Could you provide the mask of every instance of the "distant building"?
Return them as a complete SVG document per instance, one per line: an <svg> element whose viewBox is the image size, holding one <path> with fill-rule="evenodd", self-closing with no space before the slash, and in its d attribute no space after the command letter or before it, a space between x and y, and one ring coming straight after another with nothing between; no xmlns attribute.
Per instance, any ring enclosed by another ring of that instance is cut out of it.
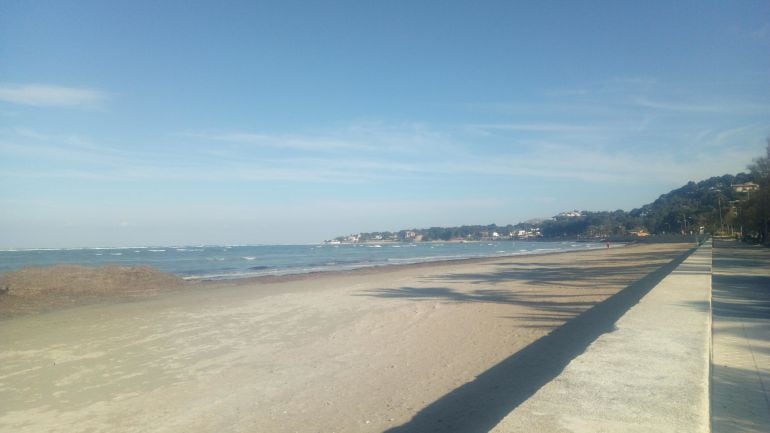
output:
<svg viewBox="0 0 770 433"><path fill-rule="evenodd" d="M536 238L541 236L540 229L538 228L532 228L528 230L518 230L510 233L510 238L515 239L527 239Z"/></svg>
<svg viewBox="0 0 770 433"><path fill-rule="evenodd" d="M557 218L573 218L582 216L582 212L581 212L577 210L572 210L574 211L568 211L559 213L556 217Z"/></svg>
<svg viewBox="0 0 770 433"><path fill-rule="evenodd" d="M759 185L755 183L751 182L747 182L745 183L737 184L733 185L733 187L734 191L739 192L746 192L748 193L757 191L759 189Z"/></svg>

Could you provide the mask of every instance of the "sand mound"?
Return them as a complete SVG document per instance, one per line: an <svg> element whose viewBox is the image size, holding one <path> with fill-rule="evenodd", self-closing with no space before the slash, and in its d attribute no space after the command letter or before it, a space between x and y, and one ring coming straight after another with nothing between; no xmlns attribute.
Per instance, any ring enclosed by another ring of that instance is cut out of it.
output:
<svg viewBox="0 0 770 433"><path fill-rule="evenodd" d="M16 315L31 312L44 311L60 307L77 305L111 299L131 300L156 294L184 285L184 280L173 275L163 273L150 267L135 267L113 266L94 268L76 265L61 265L50 267L31 267L10 273L0 274L0 316Z"/></svg>

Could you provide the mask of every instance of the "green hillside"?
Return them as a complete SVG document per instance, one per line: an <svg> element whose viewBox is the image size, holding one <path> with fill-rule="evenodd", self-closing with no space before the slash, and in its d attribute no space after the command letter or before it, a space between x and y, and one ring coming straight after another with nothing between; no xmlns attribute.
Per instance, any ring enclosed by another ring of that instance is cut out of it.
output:
<svg viewBox="0 0 770 433"><path fill-rule="evenodd" d="M653 202L627 212L622 210L610 211L578 211L566 212L547 220L533 221L503 226L494 224L454 227L437 227L386 232L362 233L336 239L345 242L398 241L402 242L498 239L545 239L570 238L597 239L611 237L706 233L738 237L762 243L769 243L768 226L770 222L770 138L767 147L767 155L755 159L749 167L750 172L714 177L698 182L690 182L679 188L662 195Z"/></svg>
<svg viewBox="0 0 770 433"><path fill-rule="evenodd" d="M741 173L737 175L725 175L711 178L698 182L690 182L682 187L661 195L658 199L628 213L629 217L637 221L651 233L673 233L693 230L697 230L702 226L708 233L716 233L735 227L739 222L737 217L741 206L741 202L749 198L750 194L736 191L735 185L747 183L755 180L751 174Z"/></svg>

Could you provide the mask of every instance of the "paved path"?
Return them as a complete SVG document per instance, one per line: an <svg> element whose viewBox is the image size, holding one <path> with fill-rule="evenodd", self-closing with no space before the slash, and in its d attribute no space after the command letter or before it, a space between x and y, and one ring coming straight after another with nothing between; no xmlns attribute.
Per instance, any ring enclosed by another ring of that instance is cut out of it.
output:
<svg viewBox="0 0 770 433"><path fill-rule="evenodd" d="M504 418L492 431L497 433L510 432L709 432L709 395L710 296L712 248L707 244L698 249L615 323L615 330L602 335L564 369L562 373Z"/></svg>
<svg viewBox="0 0 770 433"><path fill-rule="evenodd" d="M726 241L716 241L713 264L713 332L712 409L712 432L717 433L758 432L770 432L770 318L770 249Z"/></svg>

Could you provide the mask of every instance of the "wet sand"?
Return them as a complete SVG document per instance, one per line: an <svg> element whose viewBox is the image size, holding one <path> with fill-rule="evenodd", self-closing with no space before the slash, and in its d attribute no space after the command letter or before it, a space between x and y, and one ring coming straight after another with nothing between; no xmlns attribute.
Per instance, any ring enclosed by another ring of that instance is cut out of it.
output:
<svg viewBox="0 0 770 433"><path fill-rule="evenodd" d="M395 429L404 432L415 415L529 346L573 318L680 256L691 244L652 244L582 252L441 263L313 275L293 278L234 281L214 284L199 284L129 302L104 298L97 304L0 320L0 432L203 432L236 431L263 432L377 432Z"/></svg>

